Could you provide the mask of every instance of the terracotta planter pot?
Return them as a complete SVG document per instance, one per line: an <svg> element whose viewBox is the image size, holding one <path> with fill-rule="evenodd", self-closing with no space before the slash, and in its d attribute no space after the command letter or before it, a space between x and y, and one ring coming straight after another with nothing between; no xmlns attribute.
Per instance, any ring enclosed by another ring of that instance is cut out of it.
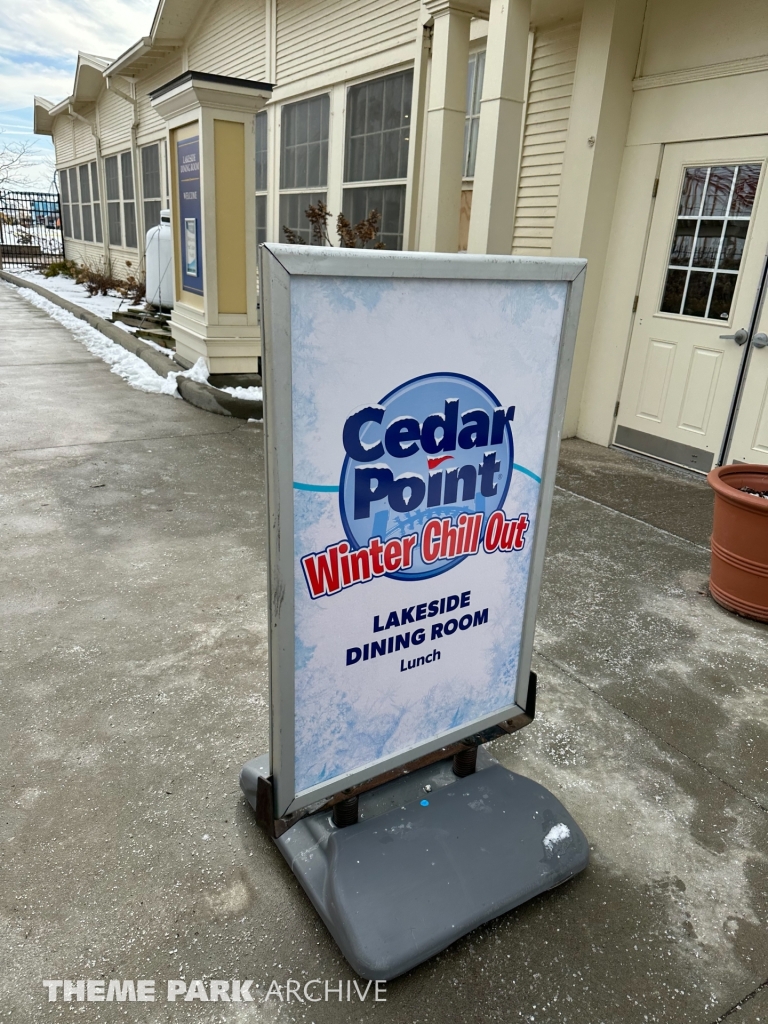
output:
<svg viewBox="0 0 768 1024"><path fill-rule="evenodd" d="M745 464L719 467L709 473L707 479L715 494L713 533L711 539L711 562L710 591L713 598L724 607L741 615L768 623L768 499L743 492L739 489L746 486L756 491L768 491L768 466Z"/></svg>

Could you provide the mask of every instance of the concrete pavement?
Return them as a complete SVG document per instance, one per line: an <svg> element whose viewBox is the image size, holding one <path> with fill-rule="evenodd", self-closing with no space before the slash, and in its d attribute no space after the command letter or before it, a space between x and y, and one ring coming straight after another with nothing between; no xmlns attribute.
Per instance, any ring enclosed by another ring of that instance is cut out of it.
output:
<svg viewBox="0 0 768 1024"><path fill-rule="evenodd" d="M0 494L4 544L0 572L4 633L0 654L0 1019L20 1024L78 1016L85 1021L325 1022L514 1022L711 1024L726 1014L748 1024L768 1020L767 870L768 628L725 613L706 596L711 495L702 479L574 440L563 445L537 632L538 716L529 728L492 746L502 763L543 783L564 801L593 844L591 865L582 876L462 939L447 951L387 987L387 1002L282 1003L262 998L271 981L354 978L275 848L258 830L237 786L238 767L267 746L264 516L262 427L205 414L178 400L134 391L10 287L0 284ZM253 979L254 1003L48 1003L42 979L155 978L162 998L167 978Z"/></svg>

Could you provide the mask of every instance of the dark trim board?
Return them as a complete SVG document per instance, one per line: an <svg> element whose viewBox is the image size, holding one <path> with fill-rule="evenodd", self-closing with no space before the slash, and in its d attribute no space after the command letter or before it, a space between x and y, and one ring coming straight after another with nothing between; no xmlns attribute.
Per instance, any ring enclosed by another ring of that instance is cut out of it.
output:
<svg viewBox="0 0 768 1024"><path fill-rule="evenodd" d="M616 430L614 445L631 450L705 474L711 469L714 461L714 453L678 442L620 425Z"/></svg>

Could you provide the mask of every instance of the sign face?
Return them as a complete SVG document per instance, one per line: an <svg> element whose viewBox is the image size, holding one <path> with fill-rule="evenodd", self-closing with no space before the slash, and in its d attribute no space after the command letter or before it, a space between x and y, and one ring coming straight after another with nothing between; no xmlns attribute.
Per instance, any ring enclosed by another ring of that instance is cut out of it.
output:
<svg viewBox="0 0 768 1024"><path fill-rule="evenodd" d="M278 814L285 814L520 713L526 703L537 595L585 261L364 252L271 244L261 247L270 543L272 766Z"/></svg>
<svg viewBox="0 0 768 1024"><path fill-rule="evenodd" d="M202 263L200 252L201 199L200 194L200 167L199 136L177 141L178 182L181 233L180 248L182 288L196 294L203 295Z"/></svg>

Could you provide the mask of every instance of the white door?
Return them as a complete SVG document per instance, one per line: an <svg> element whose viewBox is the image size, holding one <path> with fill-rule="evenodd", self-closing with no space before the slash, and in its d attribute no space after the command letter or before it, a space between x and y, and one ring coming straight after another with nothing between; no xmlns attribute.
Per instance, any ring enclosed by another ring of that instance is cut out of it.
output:
<svg viewBox="0 0 768 1024"><path fill-rule="evenodd" d="M766 271L763 278L763 287L750 339L743 383L738 398L731 441L725 462L736 462L768 464L768 314L766 296L768 289L768 260L766 260Z"/></svg>
<svg viewBox="0 0 768 1024"><path fill-rule="evenodd" d="M719 460L744 362L745 347L768 242L768 199L760 197L768 153L768 136L666 145L664 153L619 408L615 444L706 473Z"/></svg>

